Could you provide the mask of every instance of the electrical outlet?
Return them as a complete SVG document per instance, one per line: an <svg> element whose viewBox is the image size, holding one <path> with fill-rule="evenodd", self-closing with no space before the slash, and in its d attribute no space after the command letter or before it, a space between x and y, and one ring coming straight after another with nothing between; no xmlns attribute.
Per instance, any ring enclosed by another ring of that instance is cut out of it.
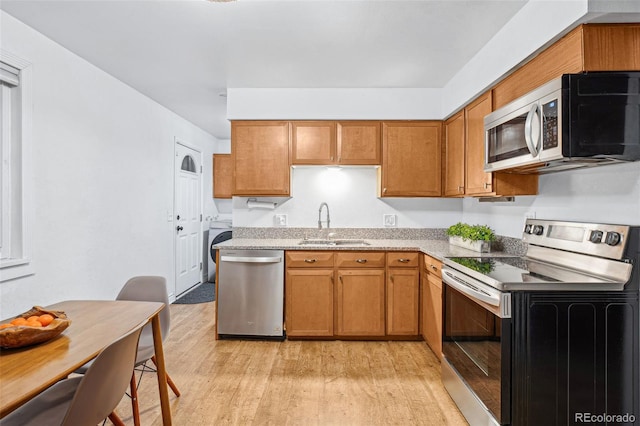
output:
<svg viewBox="0 0 640 426"><path fill-rule="evenodd" d="M287 226L287 215L285 214L275 214L274 217L275 226Z"/></svg>
<svg viewBox="0 0 640 426"><path fill-rule="evenodd" d="M530 211L526 213L525 214L525 219L535 219L536 217L536 212L534 211Z"/></svg>
<svg viewBox="0 0 640 426"><path fill-rule="evenodd" d="M386 227L396 227L397 223L395 214L384 214L383 217L383 225Z"/></svg>

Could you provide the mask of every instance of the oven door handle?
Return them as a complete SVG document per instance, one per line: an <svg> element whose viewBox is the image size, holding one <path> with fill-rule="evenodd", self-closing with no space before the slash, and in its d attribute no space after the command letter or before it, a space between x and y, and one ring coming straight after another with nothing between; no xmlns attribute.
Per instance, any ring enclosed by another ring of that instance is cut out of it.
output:
<svg viewBox="0 0 640 426"><path fill-rule="evenodd" d="M469 277L462 278L450 269L442 267L442 277L446 284L447 284L473 299L476 299L493 306L499 307L501 303L500 293L497 291L492 291L488 289L486 285Z"/></svg>

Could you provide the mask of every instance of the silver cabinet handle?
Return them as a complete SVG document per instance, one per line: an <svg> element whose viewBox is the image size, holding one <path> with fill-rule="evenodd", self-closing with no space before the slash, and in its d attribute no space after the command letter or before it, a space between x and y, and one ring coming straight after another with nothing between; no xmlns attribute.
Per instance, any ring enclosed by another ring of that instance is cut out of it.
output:
<svg viewBox="0 0 640 426"><path fill-rule="evenodd" d="M367 259L356 259L355 262L362 264L366 263L367 261Z"/></svg>
<svg viewBox="0 0 640 426"><path fill-rule="evenodd" d="M430 267L435 271L439 270L438 269L436 266L431 264Z"/></svg>
<svg viewBox="0 0 640 426"><path fill-rule="evenodd" d="M304 259L304 262L309 263L313 263L317 262L317 259Z"/></svg>
<svg viewBox="0 0 640 426"><path fill-rule="evenodd" d="M409 263L410 261L410 259L405 258L402 258L398 259L398 262L403 263Z"/></svg>

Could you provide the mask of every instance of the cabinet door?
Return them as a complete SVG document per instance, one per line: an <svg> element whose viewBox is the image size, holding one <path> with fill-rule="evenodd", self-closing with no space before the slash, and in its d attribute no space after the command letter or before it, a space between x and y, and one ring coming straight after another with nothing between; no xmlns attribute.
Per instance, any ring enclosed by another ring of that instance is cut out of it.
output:
<svg viewBox="0 0 640 426"><path fill-rule="evenodd" d="M438 276L432 273L425 273L422 277L422 336L437 357L442 359L442 283Z"/></svg>
<svg viewBox="0 0 640 426"><path fill-rule="evenodd" d="M442 263L438 260L424 253L423 258L423 272L421 278L422 293L421 294L421 320L422 336L437 357L442 359L442 290L441 271Z"/></svg>
<svg viewBox="0 0 640 426"><path fill-rule="evenodd" d="M333 336L334 317L333 312L333 302L334 292L333 279L334 273L333 269L288 269L286 275L285 289L286 299L286 328L287 336L292 337L325 336Z"/></svg>
<svg viewBox="0 0 640 426"><path fill-rule="evenodd" d="M452 117L444 123L445 140L444 153L444 196L463 196L465 192L465 128L464 111L462 111Z"/></svg>
<svg viewBox="0 0 640 426"><path fill-rule="evenodd" d="M234 195L289 195L290 191L289 133L289 123L281 121L233 121L231 128L232 157L234 170Z"/></svg>
<svg viewBox="0 0 640 426"><path fill-rule="evenodd" d="M380 197L409 197L432 196L436 197L441 195L441 122L431 121L421 122L383 122L383 155L382 160Z"/></svg>
<svg viewBox="0 0 640 426"><path fill-rule="evenodd" d="M336 304L337 308L336 327L336 334L343 336L385 336L385 269L371 269L363 268L359 269L337 270L338 279L336 287Z"/></svg>
<svg viewBox="0 0 640 426"><path fill-rule="evenodd" d="M415 336L419 335L419 272L418 268L392 268L388 270L387 289L387 319L386 323L387 335L394 335Z"/></svg>
<svg viewBox="0 0 640 426"><path fill-rule="evenodd" d="M292 164L304 165L321 164L334 164L336 161L336 129L335 122L331 121L291 121L292 135Z"/></svg>
<svg viewBox="0 0 640 426"><path fill-rule="evenodd" d="M232 159L230 154L213 154L213 198L232 198L233 184L233 166Z"/></svg>
<svg viewBox="0 0 640 426"><path fill-rule="evenodd" d="M466 194L471 195L490 193L493 191L492 184L492 174L484 172L485 154L485 146L484 117L492 111L491 96L491 92L487 92L476 100L465 109L466 143Z"/></svg>
<svg viewBox="0 0 640 426"><path fill-rule="evenodd" d="M374 121L349 121L349 122L337 122L337 141L338 163L349 165L377 165L381 164L381 126L380 122Z"/></svg>

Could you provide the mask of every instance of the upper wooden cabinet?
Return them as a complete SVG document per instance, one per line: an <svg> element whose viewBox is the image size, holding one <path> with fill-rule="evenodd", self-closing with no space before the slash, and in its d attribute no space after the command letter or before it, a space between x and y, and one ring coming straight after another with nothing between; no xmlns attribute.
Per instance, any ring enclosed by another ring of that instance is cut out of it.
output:
<svg viewBox="0 0 640 426"><path fill-rule="evenodd" d="M292 152L292 164L333 164L336 159L336 126L334 121L295 121L291 122L292 136L291 142Z"/></svg>
<svg viewBox="0 0 640 426"><path fill-rule="evenodd" d="M348 165L377 165L381 164L381 123L377 121L345 121L337 123L337 147L338 163Z"/></svg>
<svg viewBox="0 0 640 426"><path fill-rule="evenodd" d="M492 184L492 174L484 172L485 152L484 116L492 112L491 92L488 92L478 98L464 109L465 121L466 157L465 178L466 184L465 193L469 195L490 193L493 191Z"/></svg>
<svg viewBox="0 0 640 426"><path fill-rule="evenodd" d="M233 162L230 154L213 154L213 198L232 198L233 188Z"/></svg>
<svg viewBox="0 0 640 426"><path fill-rule="evenodd" d="M326 121L292 121L292 165L380 165L381 151L380 121L346 121L342 122Z"/></svg>
<svg viewBox="0 0 640 426"><path fill-rule="evenodd" d="M533 195L537 194L538 188L538 175L520 175L504 173L488 173L484 171L485 149L484 116L492 112L492 101L491 92L487 92L479 97L461 111L445 122L444 161L444 196L460 196L464 195L479 196L500 196Z"/></svg>
<svg viewBox="0 0 640 426"><path fill-rule="evenodd" d="M444 195L449 197L462 196L465 194L465 126L464 111L460 111L449 119L444 124L444 131L445 137L443 151L444 161L443 186Z"/></svg>
<svg viewBox="0 0 640 426"><path fill-rule="evenodd" d="M441 195L441 121L408 121L404 122L382 122L382 166L380 172L379 196L386 197L437 197Z"/></svg>
<svg viewBox="0 0 640 426"><path fill-rule="evenodd" d="M233 121L231 127L232 160L234 169L234 184L233 195L289 196L290 192L289 121Z"/></svg>
<svg viewBox="0 0 640 426"><path fill-rule="evenodd" d="M504 79L494 87L493 94L494 109L499 108L545 83L566 73L576 73L584 71L613 71L640 70L640 24L584 24L579 26Z"/></svg>

